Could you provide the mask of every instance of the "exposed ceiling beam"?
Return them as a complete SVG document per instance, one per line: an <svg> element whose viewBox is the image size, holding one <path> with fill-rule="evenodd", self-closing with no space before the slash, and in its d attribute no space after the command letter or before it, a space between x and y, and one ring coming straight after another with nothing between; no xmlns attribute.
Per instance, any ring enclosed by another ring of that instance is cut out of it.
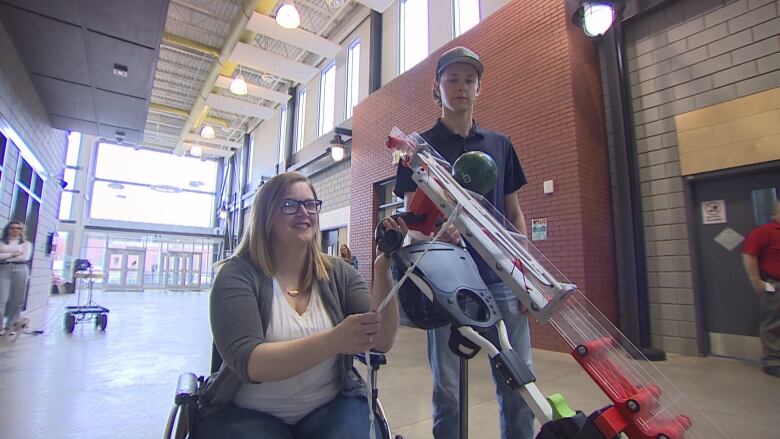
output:
<svg viewBox="0 0 780 439"><path fill-rule="evenodd" d="M235 142L221 139L217 138L213 139L206 139L197 134L193 133L189 133L184 140L190 143L194 142L201 145L205 143L222 146L226 146L235 149L240 149L243 145L239 142Z"/></svg>
<svg viewBox="0 0 780 439"><path fill-rule="evenodd" d="M316 68L306 64L293 61L285 57L242 42L238 42L230 56L230 60L257 70L285 78L300 83L306 83L320 71Z"/></svg>
<svg viewBox="0 0 780 439"><path fill-rule="evenodd" d="M339 52L341 48L338 44L334 43L329 40L307 31L300 28L292 29L286 29L282 27L272 18L266 15L255 12L247 24L247 29L251 30L255 32L306 50L329 59L334 58Z"/></svg>
<svg viewBox="0 0 780 439"><path fill-rule="evenodd" d="M200 114L205 106L205 102L210 93L216 79L223 64L228 61L233 50L253 13L255 8L261 0L244 0L241 11L238 15L237 19L233 23L221 49L220 54L213 65L199 93L179 136L179 143L174 151L175 153L180 155L184 153L183 145L181 141L193 128L195 120Z"/></svg>
<svg viewBox="0 0 780 439"><path fill-rule="evenodd" d="M248 95L264 99L281 104L285 104L290 99L290 95L265 87L260 86L253 84L247 82ZM232 78L224 76L219 76L215 84L218 88L229 89Z"/></svg>
<svg viewBox="0 0 780 439"><path fill-rule="evenodd" d="M149 106L149 111L180 116L184 118L188 117L189 113L185 110L173 107L167 106L162 104L151 102ZM225 120L220 118L214 117L207 117L206 121L211 124L221 126L226 128L230 128L229 123Z"/></svg>
<svg viewBox="0 0 780 439"><path fill-rule="evenodd" d="M207 98L206 103L213 108L237 114L249 116L261 119L269 119L275 112L273 109L243 100L212 93Z"/></svg>

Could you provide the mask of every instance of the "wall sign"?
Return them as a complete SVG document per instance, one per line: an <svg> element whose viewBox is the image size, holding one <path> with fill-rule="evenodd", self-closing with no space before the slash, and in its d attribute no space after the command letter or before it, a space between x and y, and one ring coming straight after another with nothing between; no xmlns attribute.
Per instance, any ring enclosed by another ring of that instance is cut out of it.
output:
<svg viewBox="0 0 780 439"><path fill-rule="evenodd" d="M721 224L727 222L725 200L712 200L710 201L704 201L701 203L702 217L702 224Z"/></svg>
<svg viewBox="0 0 780 439"><path fill-rule="evenodd" d="M547 218L541 218L539 219L532 219L532 240L536 241L547 240Z"/></svg>

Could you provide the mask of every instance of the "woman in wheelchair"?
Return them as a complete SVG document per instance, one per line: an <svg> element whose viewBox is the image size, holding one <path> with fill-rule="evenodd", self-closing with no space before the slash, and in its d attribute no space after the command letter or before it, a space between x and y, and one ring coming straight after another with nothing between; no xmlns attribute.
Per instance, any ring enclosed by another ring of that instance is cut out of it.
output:
<svg viewBox="0 0 780 439"><path fill-rule="evenodd" d="M350 264L321 252L318 216L321 206L311 183L302 174L291 172L275 176L260 189L255 197L248 226L234 255L223 262L215 279L210 298L210 320L215 344L224 361L219 371L209 379L200 398L202 418L197 428L198 438L367 438L369 429L369 408L361 378L352 370L352 355L372 349L385 352L392 346L399 323L398 306L394 299L379 313L373 312L391 290L390 260L379 254L374 265L374 282L370 291L360 275ZM405 236L405 223L388 218L383 221L383 227L395 229Z"/></svg>

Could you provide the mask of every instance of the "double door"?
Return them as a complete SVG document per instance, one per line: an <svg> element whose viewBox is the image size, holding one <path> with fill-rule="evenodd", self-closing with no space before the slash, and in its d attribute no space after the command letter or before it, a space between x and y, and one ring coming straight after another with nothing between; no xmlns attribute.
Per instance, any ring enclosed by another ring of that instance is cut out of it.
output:
<svg viewBox="0 0 780 439"><path fill-rule="evenodd" d="M106 284L107 288L114 289L143 289L143 284L142 278L144 269L144 252L132 250L109 250L108 257L108 270Z"/></svg>
<svg viewBox="0 0 780 439"><path fill-rule="evenodd" d="M170 252L163 255L163 271L164 287L167 289L199 289L201 278L201 254L197 253L186 253Z"/></svg>

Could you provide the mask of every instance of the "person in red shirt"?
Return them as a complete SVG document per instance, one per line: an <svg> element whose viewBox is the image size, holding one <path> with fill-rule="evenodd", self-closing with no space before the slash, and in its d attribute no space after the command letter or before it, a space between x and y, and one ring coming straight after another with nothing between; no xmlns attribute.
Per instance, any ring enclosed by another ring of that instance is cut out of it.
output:
<svg viewBox="0 0 780 439"><path fill-rule="evenodd" d="M743 263L754 290L761 300L761 313L760 334L763 350L763 364L765 373L780 379L780 294L775 290L780 289L780 201L775 206L774 216L769 223L757 227L748 234L743 247Z"/></svg>

